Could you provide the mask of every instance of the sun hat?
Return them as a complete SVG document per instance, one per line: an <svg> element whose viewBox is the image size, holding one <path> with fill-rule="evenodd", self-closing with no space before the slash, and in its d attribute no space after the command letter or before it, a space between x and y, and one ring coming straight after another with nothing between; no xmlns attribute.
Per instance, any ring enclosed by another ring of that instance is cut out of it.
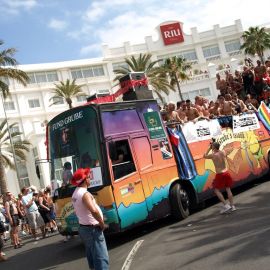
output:
<svg viewBox="0 0 270 270"><path fill-rule="evenodd" d="M86 181L87 176L89 175L91 170L89 169L91 168L80 168L78 169L77 169L73 175L73 176L71 180L71 184L75 186L79 186L85 179Z"/></svg>

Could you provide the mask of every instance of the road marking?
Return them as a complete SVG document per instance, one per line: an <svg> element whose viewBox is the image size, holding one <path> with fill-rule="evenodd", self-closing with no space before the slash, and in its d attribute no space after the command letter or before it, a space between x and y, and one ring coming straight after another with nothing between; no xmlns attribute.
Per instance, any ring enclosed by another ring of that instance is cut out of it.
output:
<svg viewBox="0 0 270 270"><path fill-rule="evenodd" d="M135 245L133 247L126 259L122 268L120 269L123 270L128 270L130 267L134 257L139 248L143 242L145 240L139 240L141 241L137 241Z"/></svg>

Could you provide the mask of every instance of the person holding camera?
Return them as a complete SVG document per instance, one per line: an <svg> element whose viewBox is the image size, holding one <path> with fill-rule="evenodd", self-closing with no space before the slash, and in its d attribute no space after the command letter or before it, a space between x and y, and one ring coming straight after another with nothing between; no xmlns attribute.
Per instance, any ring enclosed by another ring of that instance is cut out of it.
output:
<svg viewBox="0 0 270 270"><path fill-rule="evenodd" d="M208 159L212 159L213 162L215 167L216 173L216 175L213 181L213 185L214 191L218 198L223 204L220 214L223 214L229 211L235 211L236 209L233 203L233 195L231 191L231 188L233 183L232 178L227 169L226 164L226 154L225 152L220 150L220 144L213 139L207 151L204 155L204 158ZM225 189L228 197L229 203L227 203L221 191L219 190L222 190ZM209 153L212 149L212 153L210 155Z"/></svg>
<svg viewBox="0 0 270 270"><path fill-rule="evenodd" d="M43 238L47 237L46 236L45 231L45 224L39 212L37 204L35 202L37 194L36 190L34 188L30 189L32 188L23 187L21 191L23 195L22 200L23 204L25 208L27 219L28 217L29 226L31 230L33 236L36 241L40 239L36 236L36 231L39 227L41 229Z"/></svg>

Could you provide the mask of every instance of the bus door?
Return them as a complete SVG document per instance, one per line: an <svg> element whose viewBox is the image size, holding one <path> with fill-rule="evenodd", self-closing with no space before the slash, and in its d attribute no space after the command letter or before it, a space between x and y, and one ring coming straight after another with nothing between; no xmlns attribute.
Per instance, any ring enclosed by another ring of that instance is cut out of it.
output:
<svg viewBox="0 0 270 270"><path fill-rule="evenodd" d="M109 148L112 179L113 191L116 205L121 225L121 229L125 229L138 223L145 221L148 217L148 212L146 203L145 196L141 178L136 166L134 156L131 150L129 138L121 138L121 139L110 142ZM113 150L110 146L113 145Z"/></svg>

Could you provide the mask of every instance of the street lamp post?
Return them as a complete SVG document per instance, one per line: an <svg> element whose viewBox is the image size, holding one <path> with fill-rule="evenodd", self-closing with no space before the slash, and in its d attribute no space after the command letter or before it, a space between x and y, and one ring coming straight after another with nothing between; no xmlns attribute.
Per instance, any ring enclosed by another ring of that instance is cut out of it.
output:
<svg viewBox="0 0 270 270"><path fill-rule="evenodd" d="M7 125L7 128L9 136L12 152L13 157L14 161L15 169L18 182L20 188L20 177L17 164L15 152L14 146L12 138L10 131L7 115L6 113L4 101L3 95L1 92L0 96L1 94L1 99L3 106L4 114Z"/></svg>

